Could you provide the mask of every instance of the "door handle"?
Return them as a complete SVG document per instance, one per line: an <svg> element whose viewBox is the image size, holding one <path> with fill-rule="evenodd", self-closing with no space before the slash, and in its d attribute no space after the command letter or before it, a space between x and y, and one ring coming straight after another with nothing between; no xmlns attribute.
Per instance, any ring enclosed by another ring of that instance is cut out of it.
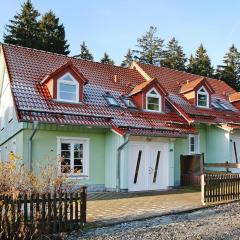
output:
<svg viewBox="0 0 240 240"><path fill-rule="evenodd" d="M149 174L152 174L153 172L153 168L151 167L150 166L148 170Z"/></svg>

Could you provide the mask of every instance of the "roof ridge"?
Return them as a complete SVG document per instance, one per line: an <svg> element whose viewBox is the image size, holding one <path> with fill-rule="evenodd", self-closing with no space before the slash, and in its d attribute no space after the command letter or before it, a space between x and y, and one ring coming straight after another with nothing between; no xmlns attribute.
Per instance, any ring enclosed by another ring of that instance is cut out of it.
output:
<svg viewBox="0 0 240 240"><path fill-rule="evenodd" d="M42 50L28 47L17 45L6 43L1 43L0 41L0 45L5 46L3 45L10 46L18 48L27 49L31 51L41 52L54 55L66 57L72 60L72 59L80 61L94 63L102 65L109 66L122 69L127 69L131 71L136 71L133 69L128 68L130 67L125 67L118 65L114 65L103 63L96 61L88 60L84 59L80 59L73 56L70 56L58 53Z"/></svg>

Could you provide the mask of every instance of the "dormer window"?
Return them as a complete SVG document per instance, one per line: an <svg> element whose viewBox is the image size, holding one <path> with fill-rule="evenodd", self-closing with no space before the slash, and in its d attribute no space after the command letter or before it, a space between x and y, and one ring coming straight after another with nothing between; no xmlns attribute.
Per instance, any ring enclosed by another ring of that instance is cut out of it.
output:
<svg viewBox="0 0 240 240"><path fill-rule="evenodd" d="M72 102L79 102L79 84L73 77L70 73L67 73L60 78L58 79L57 98L59 101Z"/></svg>
<svg viewBox="0 0 240 240"><path fill-rule="evenodd" d="M201 87L197 92L197 106L199 107L208 108L209 106L209 94L205 88L203 87Z"/></svg>
<svg viewBox="0 0 240 240"><path fill-rule="evenodd" d="M161 112L162 109L161 104L162 106L162 101L161 96L156 89L152 88L154 89L151 89L146 95L146 110L149 111L157 112Z"/></svg>

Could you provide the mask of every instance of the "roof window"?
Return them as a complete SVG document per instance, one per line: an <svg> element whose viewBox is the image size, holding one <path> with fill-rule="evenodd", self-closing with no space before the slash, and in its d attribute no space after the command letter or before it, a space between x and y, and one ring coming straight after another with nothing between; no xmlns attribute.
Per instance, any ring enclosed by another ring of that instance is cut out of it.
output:
<svg viewBox="0 0 240 240"><path fill-rule="evenodd" d="M104 94L104 97L107 102L109 106L120 106L118 102L114 96L109 93L108 92L105 96Z"/></svg>
<svg viewBox="0 0 240 240"><path fill-rule="evenodd" d="M124 103L126 106L126 107L131 108L136 108L136 106L130 98L126 97L122 97L122 99Z"/></svg>

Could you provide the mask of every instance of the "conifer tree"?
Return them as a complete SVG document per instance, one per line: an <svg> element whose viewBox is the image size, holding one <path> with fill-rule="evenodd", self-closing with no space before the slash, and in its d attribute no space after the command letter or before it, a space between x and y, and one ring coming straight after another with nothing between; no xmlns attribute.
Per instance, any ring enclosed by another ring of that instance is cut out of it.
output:
<svg viewBox="0 0 240 240"><path fill-rule="evenodd" d="M164 57L161 63L161 66L167 67L178 70L185 70L185 66L186 60L185 53L184 55L183 49L179 44L179 42L174 38L172 38L168 43L166 49L166 50L164 53Z"/></svg>
<svg viewBox="0 0 240 240"><path fill-rule="evenodd" d="M100 60L101 63L106 64L114 65L114 61L110 58L108 54L105 52L104 55Z"/></svg>
<svg viewBox="0 0 240 240"><path fill-rule="evenodd" d="M133 51L134 55L134 59L135 59L140 62L145 63L152 64L158 66L159 66L163 56L163 45L164 41L158 37L156 36L157 28L152 26L151 26L149 30L141 37L137 39L137 49Z"/></svg>
<svg viewBox="0 0 240 240"><path fill-rule="evenodd" d="M131 49L128 49L128 50L125 56L124 55L124 59L121 64L122 67L129 67L133 61L134 60L133 57L133 53Z"/></svg>
<svg viewBox="0 0 240 240"><path fill-rule="evenodd" d="M81 50L79 55L75 56L76 57L81 59L93 61L94 59L92 54L89 50L84 40L82 44L80 44L80 46Z"/></svg>
<svg viewBox="0 0 240 240"><path fill-rule="evenodd" d="M191 54L189 61L187 69L190 73L198 74L203 76L207 76L209 77L213 76L213 72L214 70L211 64L211 61L208 55L206 50L203 46L202 43L197 50L194 57Z"/></svg>
<svg viewBox="0 0 240 240"><path fill-rule="evenodd" d="M47 51L53 52L66 55L69 54L69 45L68 45L66 40L65 39L65 30L63 24L59 24L59 18L57 18L55 14L50 10L42 16L42 18L40 21L40 31L41 49Z"/></svg>
<svg viewBox="0 0 240 240"><path fill-rule="evenodd" d="M223 65L219 65L217 69L217 72L216 77L224 81L229 85L238 91L240 91L240 53L234 45L232 45L229 49L229 50L225 55L223 61Z"/></svg>
<svg viewBox="0 0 240 240"><path fill-rule="evenodd" d="M3 38L5 43L13 44L32 48L40 49L40 45L39 34L40 30L39 25L38 18L40 15L38 11L33 7L31 0L27 0L21 7L21 11L15 15L8 25L5 26L6 33L5 31Z"/></svg>

